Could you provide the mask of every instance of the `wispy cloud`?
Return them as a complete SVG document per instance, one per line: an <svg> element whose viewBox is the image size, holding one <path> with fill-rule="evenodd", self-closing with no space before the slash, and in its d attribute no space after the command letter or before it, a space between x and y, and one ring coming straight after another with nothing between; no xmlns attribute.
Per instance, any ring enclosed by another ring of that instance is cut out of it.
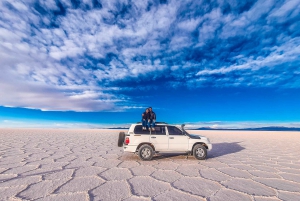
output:
<svg viewBox="0 0 300 201"><path fill-rule="evenodd" d="M179 86L190 87L234 87L239 86L299 88L300 54L300 5L298 0L274 1L224 1L208 3L201 1L187 1L181 2L173 0L163 1L119 1L115 0L73 1L64 0L48 1L5 1L0 1L0 59L1 63L0 84L0 105L15 107L35 108L44 110L101 111L115 111L142 106L132 102L131 97L122 95L120 91L146 86L150 89L157 87L159 79L164 80L164 85L175 88Z"/></svg>
<svg viewBox="0 0 300 201"><path fill-rule="evenodd" d="M198 122L186 123L186 124L185 128L188 129L207 128L222 129L238 129L253 128L272 127L288 127L288 128L292 127L296 128L300 128L300 122L285 122L287 123L281 122L247 122L249 121L243 122L235 122L217 121L213 121L211 122Z"/></svg>

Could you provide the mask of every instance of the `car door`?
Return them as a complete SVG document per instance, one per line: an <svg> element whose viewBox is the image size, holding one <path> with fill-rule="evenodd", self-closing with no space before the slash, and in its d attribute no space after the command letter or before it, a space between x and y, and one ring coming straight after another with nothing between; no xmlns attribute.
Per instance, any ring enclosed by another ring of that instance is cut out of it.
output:
<svg viewBox="0 0 300 201"><path fill-rule="evenodd" d="M168 149L168 136L166 134L166 128L167 127L163 126L156 125L155 127L155 131L151 131L150 136L150 142L155 146L155 150L158 151L167 151Z"/></svg>
<svg viewBox="0 0 300 201"><path fill-rule="evenodd" d="M188 147L189 137L183 134L183 132L178 128L174 126L167 126L169 142L169 151L188 151Z"/></svg>

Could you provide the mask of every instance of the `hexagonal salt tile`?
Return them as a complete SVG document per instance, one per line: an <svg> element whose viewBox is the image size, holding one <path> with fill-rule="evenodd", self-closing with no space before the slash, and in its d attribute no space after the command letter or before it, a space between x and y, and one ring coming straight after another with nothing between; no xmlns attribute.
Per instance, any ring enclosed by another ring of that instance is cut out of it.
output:
<svg viewBox="0 0 300 201"><path fill-rule="evenodd" d="M40 180L41 182L41 177L39 176L28 176L24 177L17 177L7 181L4 181L0 183L0 187L10 187L15 186L28 185L39 182Z"/></svg>
<svg viewBox="0 0 300 201"><path fill-rule="evenodd" d="M180 165L175 171L183 175L188 176L195 177L199 176L199 171L202 169L206 169L208 168L204 166L199 164L189 164L187 165Z"/></svg>
<svg viewBox="0 0 300 201"><path fill-rule="evenodd" d="M165 192L153 198L153 200L162 201L181 201L185 200L192 201L201 201L201 200L205 201L206 200L200 197L183 192L182 192L175 190L171 190L166 192Z"/></svg>
<svg viewBox="0 0 300 201"><path fill-rule="evenodd" d="M250 175L247 171L241 170L234 168L229 167L227 168L219 168L218 170L232 177L247 178L251 178L251 173Z"/></svg>
<svg viewBox="0 0 300 201"><path fill-rule="evenodd" d="M42 177L46 180L53 180L65 178L71 178L73 174L74 170L72 169L66 169L62 170L55 171L52 173L53 172L48 172Z"/></svg>
<svg viewBox="0 0 300 201"><path fill-rule="evenodd" d="M152 174L156 169L150 166L147 166L142 165L132 168L131 169L131 170L133 174L133 175L138 176L148 176Z"/></svg>
<svg viewBox="0 0 300 201"><path fill-rule="evenodd" d="M115 159L106 159L108 160L104 160L100 162L97 162L93 165L96 166L107 168L110 168L117 167L122 161Z"/></svg>
<svg viewBox="0 0 300 201"><path fill-rule="evenodd" d="M300 175L296 174L284 173L278 173L278 175L279 175L285 179L286 180L293 181L299 183L300 183Z"/></svg>
<svg viewBox="0 0 300 201"><path fill-rule="evenodd" d="M284 180L282 179L271 179L259 178L255 178L254 180L261 183L273 188L280 190L288 191L293 192L299 192L300 186L300 184L298 183L293 182Z"/></svg>
<svg viewBox="0 0 300 201"><path fill-rule="evenodd" d="M97 167L91 166L89 167L82 167L76 170L75 173L75 177L82 177L91 176L95 176L108 169L101 167Z"/></svg>
<svg viewBox="0 0 300 201"><path fill-rule="evenodd" d="M27 188L27 186L25 185L21 186L7 187L0 187L0 200L7 200L11 197L15 196L16 195L23 190Z"/></svg>
<svg viewBox="0 0 300 201"><path fill-rule="evenodd" d="M242 170L247 170L245 171L252 170L257 170L255 168L249 165L241 164L229 164L230 167L232 167Z"/></svg>
<svg viewBox="0 0 300 201"><path fill-rule="evenodd" d="M242 192L243 192L250 195L265 196L275 196L276 194L276 193L273 189L266 187L263 185L257 182L253 181L249 179L244 179L236 178L229 181L226 181L222 183L225 187Z"/></svg>
<svg viewBox="0 0 300 201"><path fill-rule="evenodd" d="M158 180L164 181L167 182L171 182L169 183L173 182L182 177L183 176L178 173L174 171L170 170L158 170L154 172L151 176Z"/></svg>
<svg viewBox="0 0 300 201"><path fill-rule="evenodd" d="M70 194L71 193L65 194L59 194L51 195L41 198L40 198L35 201L54 201L52 200L59 201L89 201L89 198L87 193L79 192L78 193L74 193Z"/></svg>
<svg viewBox="0 0 300 201"><path fill-rule="evenodd" d="M62 186L58 191L59 192L74 192L87 191L92 189L104 183L104 182L105 181L98 177L82 177L78 178L75 178L71 180Z"/></svg>
<svg viewBox="0 0 300 201"><path fill-rule="evenodd" d="M64 178L64 179L49 181L42 181L38 183L33 184L29 186L25 190L18 194L18 198L19 197L23 199L32 200L39 198L44 197L52 193L53 191L64 183L67 182L68 179Z"/></svg>
<svg viewBox="0 0 300 201"><path fill-rule="evenodd" d="M93 194L94 200L112 201L113 200L122 200L126 198L130 197L130 188L126 181L109 181L91 191L92 196Z"/></svg>
<svg viewBox="0 0 300 201"><path fill-rule="evenodd" d="M235 200L240 201L238 200L246 201L250 201L252 200L250 196L248 195L243 194L239 192L228 189L222 189L219 191L214 195L209 198L210 201L216 201Z"/></svg>
<svg viewBox="0 0 300 201"><path fill-rule="evenodd" d="M210 181L205 179L199 178L192 178L184 177L186 178L182 178L177 181L173 183L174 187L178 189L192 194L201 196L202 197L207 197L218 191L222 186L219 184L215 182Z"/></svg>
<svg viewBox="0 0 300 201"><path fill-rule="evenodd" d="M100 176L107 180L125 180L131 178L132 176L131 172L128 169L124 168L112 168L110 169L109 169L101 173Z"/></svg>
<svg viewBox="0 0 300 201"><path fill-rule="evenodd" d="M140 165L138 162L134 161L123 161L122 163L118 165L118 167L123 168L131 168L136 167Z"/></svg>
<svg viewBox="0 0 300 201"><path fill-rule="evenodd" d="M257 201L282 201L276 197L266 197L254 196L254 200Z"/></svg>
<svg viewBox="0 0 300 201"><path fill-rule="evenodd" d="M206 169L200 170L200 175L204 178L211 180L218 181L218 182L223 181L225 181L231 179L231 177L227 175L216 170L217 169L209 168L211 169Z"/></svg>
<svg viewBox="0 0 300 201"><path fill-rule="evenodd" d="M278 196L281 200L286 201L299 201L300 195L300 193L298 192L290 192L278 191Z"/></svg>
<svg viewBox="0 0 300 201"><path fill-rule="evenodd" d="M133 194L139 196L147 196L151 197L159 194L169 189L170 189L170 185L164 182L162 182L158 181L153 178L148 176L143 176L145 177L137 176L139 177L135 177L129 180L129 182L132 188Z"/></svg>
<svg viewBox="0 0 300 201"><path fill-rule="evenodd" d="M256 177L269 178L280 178L277 174L270 172L261 171L259 170L254 170L256 171L249 170L248 172L254 176Z"/></svg>
<svg viewBox="0 0 300 201"><path fill-rule="evenodd" d="M151 198L145 198L136 196L132 196L123 200L124 201L151 201Z"/></svg>

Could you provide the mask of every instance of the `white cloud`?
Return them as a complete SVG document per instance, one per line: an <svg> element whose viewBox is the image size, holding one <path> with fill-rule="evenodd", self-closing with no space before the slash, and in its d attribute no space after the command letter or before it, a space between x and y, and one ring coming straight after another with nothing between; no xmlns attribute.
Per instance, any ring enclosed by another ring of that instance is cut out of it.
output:
<svg viewBox="0 0 300 201"><path fill-rule="evenodd" d="M193 129L207 127L217 129L239 129L252 128L271 127L293 127L300 128L300 122L252 122L248 121L244 122L233 122L218 121L214 121L210 122L194 122L186 123L185 129Z"/></svg>
<svg viewBox="0 0 300 201"><path fill-rule="evenodd" d="M258 0L250 10L240 13L224 13L221 6L209 6L204 2L186 2L170 1L166 4L160 5L154 1L151 9L147 10L149 4L145 1L131 2L131 7L125 7L130 1L115 1L109 0L101 1L102 9L85 9L92 8L92 1L81 1L78 9L72 9L72 1L60 1L66 11L63 15L53 14L60 9L54 0L44 1L36 1L32 0L25 3L21 1L0 1L0 59L1 63L0 88L0 105L36 108L47 110L68 110L83 111L106 110L117 110L119 99L115 92L125 86L115 85L116 81L137 80L141 77L150 79L165 76L164 72L172 71L168 78L174 78L165 85L179 86L183 83L198 82L199 86L208 81L215 81L226 82L234 86L242 84L248 85L254 82L249 78L258 78L256 73L263 68L269 73L280 64L284 65L290 62L299 63L299 40L298 33L299 23L293 21L299 16L299 6L296 1L277 2ZM229 77L214 80L213 74L228 74L232 72L240 72L246 70L244 79L240 78L235 82ZM236 45L235 40L231 41L234 37L254 40L258 47L251 47L251 41L244 44L236 44L243 47L236 53L228 47ZM276 33L276 22L289 22L290 26L285 28L292 34L283 31ZM261 81L262 85L276 85L275 76L267 76ZM199 14L198 8L202 6L207 9L207 13ZM239 6L239 2L230 2L233 9ZM297 81L284 85L288 87L297 86ZM266 34L275 33L269 37L265 37L261 32ZM35 5L39 2L41 10ZM108 92L114 88L114 93ZM227 4L223 0L222 5ZM256 55L263 51L262 55Z"/></svg>

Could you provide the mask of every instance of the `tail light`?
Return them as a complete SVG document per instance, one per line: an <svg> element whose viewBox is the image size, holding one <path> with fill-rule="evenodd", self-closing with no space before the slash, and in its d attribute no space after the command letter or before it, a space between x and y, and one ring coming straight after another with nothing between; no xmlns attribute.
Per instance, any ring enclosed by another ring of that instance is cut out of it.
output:
<svg viewBox="0 0 300 201"><path fill-rule="evenodd" d="M125 139L125 143L127 146L130 142L129 137L126 137Z"/></svg>

